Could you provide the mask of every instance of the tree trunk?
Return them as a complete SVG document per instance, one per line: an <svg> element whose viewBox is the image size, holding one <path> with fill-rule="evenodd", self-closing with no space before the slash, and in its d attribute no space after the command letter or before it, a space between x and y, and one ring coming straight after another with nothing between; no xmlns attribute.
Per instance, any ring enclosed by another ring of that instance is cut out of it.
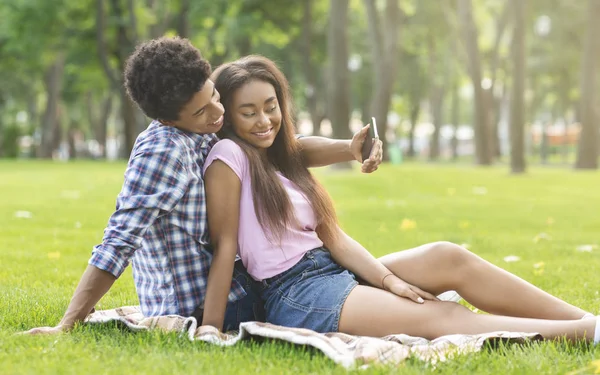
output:
<svg viewBox="0 0 600 375"><path fill-rule="evenodd" d="M478 32L475 25L472 12L472 4L471 0L458 0L458 10L462 27L464 42L468 60L468 68L473 87L474 99L474 110L475 118L474 124L475 150L476 162L481 165L490 165L492 162L490 142L491 138L490 136L489 115L487 108L487 101L481 85L482 78L481 69L481 61L478 44Z"/></svg>
<svg viewBox="0 0 600 375"><path fill-rule="evenodd" d="M42 119L41 140L40 146L37 150L37 156L41 158L52 158L52 153L54 149L55 139L56 138L59 124L58 123L60 97L62 86L65 60L63 55L59 54L53 64L47 70L45 76L45 86L47 94L46 105L45 111Z"/></svg>
<svg viewBox="0 0 600 375"><path fill-rule="evenodd" d="M582 63L580 111L581 119L581 131L578 146L577 160L575 166L578 169L598 169L598 163L599 139L600 134L595 111L596 99L595 91L596 87L596 76L598 53L599 45L595 37L600 34L600 23L598 20L600 16L600 1L596 0L589 0L588 5L589 9L588 14L588 18Z"/></svg>
<svg viewBox="0 0 600 375"><path fill-rule="evenodd" d="M460 122L460 101L458 84L455 83L452 89L451 114L451 119L453 126L453 134L451 142L451 150L452 160L456 161L458 158L458 133Z"/></svg>
<svg viewBox="0 0 600 375"><path fill-rule="evenodd" d="M540 162L544 165L548 163L549 146L548 131L548 123L544 121L543 120L542 125L541 141L540 148Z"/></svg>
<svg viewBox="0 0 600 375"><path fill-rule="evenodd" d="M69 119L69 127L67 131L67 141L69 152L69 159L72 160L78 158L76 143L77 123L74 119Z"/></svg>
<svg viewBox="0 0 600 375"><path fill-rule="evenodd" d="M430 102L433 121L434 130L431 136L430 143L430 149L429 158L431 161L435 161L439 159L440 155L440 132L443 121L442 116L443 113L444 89L441 85L433 85L431 97Z"/></svg>
<svg viewBox="0 0 600 375"><path fill-rule="evenodd" d="M410 113L410 129L408 135L408 149L406 154L407 158L413 158L416 156L415 143L414 145L415 139L415 132L420 112L420 103L413 103Z"/></svg>
<svg viewBox="0 0 600 375"><path fill-rule="evenodd" d="M51 139L51 143L50 150L51 148L51 153L59 149L63 140L64 131L62 126L60 122L64 120L64 117L61 108L59 107L57 111L56 124L55 132L53 134L53 138Z"/></svg>
<svg viewBox="0 0 600 375"><path fill-rule="evenodd" d="M96 115L92 109L97 106L93 102L91 93L88 93L87 100L87 109L88 121L93 131L95 140L99 143L100 158L106 158L106 144L108 120L112 109L112 97L110 93L102 102L100 109L100 114Z"/></svg>
<svg viewBox="0 0 600 375"><path fill-rule="evenodd" d="M181 0L179 13L178 17L177 32L179 36L184 38L188 38L190 34L189 16L190 8L190 0Z"/></svg>
<svg viewBox="0 0 600 375"><path fill-rule="evenodd" d="M99 141L100 151L100 158L106 158L107 131L108 125L108 121L110 117L112 110L112 105L113 101L110 93L104 100L102 107L102 112L98 124L97 132L96 133L98 143Z"/></svg>
<svg viewBox="0 0 600 375"><path fill-rule="evenodd" d="M492 96L492 99L494 108L491 114L492 120L492 145L494 152L492 156L498 159L502 158L502 152L500 132L500 124L502 107L504 99L505 99L506 85L503 85L502 91L503 91L502 95L499 97Z"/></svg>
<svg viewBox="0 0 600 375"><path fill-rule="evenodd" d="M28 119L27 134L32 134L39 125L38 123L39 119L38 100L37 102L38 96L34 89L32 88L29 95L27 99L27 109Z"/></svg>
<svg viewBox="0 0 600 375"><path fill-rule="evenodd" d="M117 61L117 70L113 69L110 65L105 38L106 22L104 11L104 4L103 0L97 0L96 19L96 31L98 52L102 66L113 88L119 90L120 95L124 137L124 143L121 145L120 156L124 158L129 157L138 133L136 114L138 110L128 97L122 83L122 73L124 69L127 58L137 42L135 31L131 31L133 36L128 37L128 29L124 19L124 11L119 0L111 0L110 14L112 18L119 20L116 32L116 44L114 50L114 57ZM129 11L129 22L136 23L135 13ZM129 4L131 9L131 1Z"/></svg>
<svg viewBox="0 0 600 375"><path fill-rule="evenodd" d="M501 155L500 147L499 124L500 105L501 99L497 99L493 91L495 89L492 87L489 89L483 89L484 94L486 99L486 106L488 109L488 114L490 121L489 125L490 127L490 151L492 159L499 158Z"/></svg>
<svg viewBox="0 0 600 375"><path fill-rule="evenodd" d="M514 9L515 19L513 38L513 80L511 100L510 138L511 148L510 156L511 164L511 172L517 174L524 173L526 168L525 155L524 129L525 115L524 95L525 87L525 65L526 61L525 52L525 0L512 0L512 5Z"/></svg>
<svg viewBox="0 0 600 375"><path fill-rule="evenodd" d="M329 106L328 115L332 125L333 133L334 138L349 139L352 135L349 126L350 119L349 72L347 64L349 55L348 48L347 28L348 20L348 0L337 0L331 2L330 9L330 15L328 35L329 70L328 101Z"/></svg>
<svg viewBox="0 0 600 375"><path fill-rule="evenodd" d="M430 37L428 42L429 52L429 73L432 78L432 83L429 97L430 109L432 117L432 121L434 129L430 139L429 152L429 158L432 162L438 160L440 156L440 133L443 122L443 108L445 93L445 87L448 77L448 64L440 64L440 58L434 40Z"/></svg>
<svg viewBox="0 0 600 375"><path fill-rule="evenodd" d="M371 113L377 119L378 132L383 143L384 160L388 160L387 119L391 103L391 98L397 70L397 61L399 49L399 42L398 44L401 16L401 12L397 0L386 0L385 13L383 16L383 34L380 29L379 15L374 0L364 0L368 21L369 36L372 49L372 55L377 57L373 62L375 80L374 93L371 104Z"/></svg>
<svg viewBox="0 0 600 375"><path fill-rule="evenodd" d="M138 134L136 126L136 108L134 104L128 96L124 88L120 89L121 107L121 112L123 123L124 143L120 148L120 157L125 159L129 158Z"/></svg>
<svg viewBox="0 0 600 375"><path fill-rule="evenodd" d="M564 122L561 148L561 152L562 160L563 164L568 164L569 150L569 136L568 132L569 128L569 120L567 114L570 105L568 97L569 84L568 79L568 73L564 69L561 73L560 83L558 87L559 92L557 93L559 100L560 117L562 118Z"/></svg>
<svg viewBox="0 0 600 375"><path fill-rule="evenodd" d="M323 111L318 109L318 95L319 91L316 75L316 67L312 60L312 46L311 42L312 38L312 10L313 0L305 0L304 3L302 27L302 34L303 38L302 49L304 74L306 83L306 88L305 92L307 108L310 116L313 127L312 135L320 135L321 129L321 122L324 116Z"/></svg>
<svg viewBox="0 0 600 375"><path fill-rule="evenodd" d="M496 83L497 75L500 65L500 46L509 22L510 16L510 3L505 3L502 12L496 21L496 32L494 44L492 51L490 66L491 78L491 87L487 91L488 95L488 104L490 124L491 150L491 157L499 159L502 156L500 140L499 128L501 105L503 97L498 98L495 94L496 90ZM505 81L502 90L507 90Z"/></svg>
<svg viewBox="0 0 600 375"><path fill-rule="evenodd" d="M132 150L138 134L136 114L137 108L128 96L125 89L122 84L120 85L122 118L124 127L124 144L121 149L121 158L128 158ZM136 40L128 37L128 30L125 24L121 22L117 28L117 52L116 57L118 58L120 70L119 74L120 78L124 69L127 58L134 47ZM117 0L112 0L113 5L112 7L113 15L118 19L123 19L123 11ZM135 15L130 14L130 17L135 17Z"/></svg>

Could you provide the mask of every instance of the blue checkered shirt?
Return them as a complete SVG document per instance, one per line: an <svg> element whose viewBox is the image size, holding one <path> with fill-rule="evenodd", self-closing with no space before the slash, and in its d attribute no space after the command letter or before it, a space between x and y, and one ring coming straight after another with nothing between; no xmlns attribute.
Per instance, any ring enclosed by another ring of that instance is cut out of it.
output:
<svg viewBox="0 0 600 375"><path fill-rule="evenodd" d="M209 151L217 140L217 136L188 133L153 121L146 130L139 135L133 148L125 175L123 187L117 198L116 210L111 217L105 230L102 243L94 248L89 264L119 277L131 260L136 288L142 310L145 316L152 316L174 314L188 316L197 308L203 306L211 257L207 223L205 193L202 166ZM235 301L246 295L241 285L233 279L228 301Z"/></svg>

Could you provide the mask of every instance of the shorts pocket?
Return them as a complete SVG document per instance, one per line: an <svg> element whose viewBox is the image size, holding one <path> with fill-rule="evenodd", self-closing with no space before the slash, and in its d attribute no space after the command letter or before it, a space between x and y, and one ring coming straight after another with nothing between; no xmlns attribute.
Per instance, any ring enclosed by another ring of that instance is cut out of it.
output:
<svg viewBox="0 0 600 375"><path fill-rule="evenodd" d="M333 287L336 281L335 276L326 276L319 274L318 270L312 270L304 273L301 278L288 288L288 290L282 293L282 301L292 307L306 311L330 311L332 308L331 300L335 298L335 287ZM343 281L341 278L339 281Z"/></svg>

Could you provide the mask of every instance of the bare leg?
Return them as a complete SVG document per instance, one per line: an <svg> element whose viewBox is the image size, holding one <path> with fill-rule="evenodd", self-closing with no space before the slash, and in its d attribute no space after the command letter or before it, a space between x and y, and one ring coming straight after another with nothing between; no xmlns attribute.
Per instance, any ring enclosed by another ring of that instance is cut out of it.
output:
<svg viewBox="0 0 600 375"><path fill-rule="evenodd" d="M581 319L586 312L547 293L518 277L486 261L469 251L457 245L447 242L438 242L383 256L380 260L388 269L407 282L436 295L449 290L455 290L467 301L479 309L492 314L530 318L564 320Z"/></svg>
<svg viewBox="0 0 600 375"><path fill-rule="evenodd" d="M593 341L596 319L558 320L547 320L476 314L461 305L450 302L427 301L423 304L418 304L383 290L367 286L360 285L352 290L342 309L339 326L340 332L357 335L374 336L384 336L390 334L401 333L433 339L447 334L475 334L499 331L526 332L538 332L546 339L552 339L565 337L571 341L582 340Z"/></svg>

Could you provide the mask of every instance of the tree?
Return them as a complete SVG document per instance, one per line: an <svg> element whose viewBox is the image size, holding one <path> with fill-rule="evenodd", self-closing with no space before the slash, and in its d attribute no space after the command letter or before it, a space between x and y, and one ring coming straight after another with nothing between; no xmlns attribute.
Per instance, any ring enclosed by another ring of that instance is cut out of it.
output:
<svg viewBox="0 0 600 375"><path fill-rule="evenodd" d="M492 161L491 149L490 124L487 101L482 86L481 60L478 43L478 32L473 18L472 5L472 0L458 0L458 8L459 18L462 28L464 44L467 55L468 65L468 71L472 82L474 99L474 112L475 154L476 162L481 165L490 165Z"/></svg>
<svg viewBox="0 0 600 375"><path fill-rule="evenodd" d="M501 153L499 129L500 113L501 104L503 99L503 95L496 96L497 77L501 67L500 53L501 49L502 41L510 19L511 2L506 2L500 12L495 18L495 35L493 47L490 53L490 82L489 89L485 90L489 114L490 123L491 149L492 157L500 157ZM502 94L506 93L506 82L503 83Z"/></svg>
<svg viewBox="0 0 600 375"><path fill-rule="evenodd" d="M451 122L453 125L453 136L451 140L451 150L452 160L456 161L459 155L458 152L458 131L460 124L460 100L458 84L458 81L455 77L451 90L451 108L450 112Z"/></svg>
<svg viewBox="0 0 600 375"><path fill-rule="evenodd" d="M513 81L511 99L510 138L511 148L510 156L512 173L524 173L526 168L525 162L524 137L525 107L524 102L526 58L525 55L525 0L512 0L511 4L514 12L513 49Z"/></svg>
<svg viewBox="0 0 600 375"><path fill-rule="evenodd" d="M349 128L350 116L349 76L348 63L349 54L348 49L347 29L348 13L348 0L336 0L331 2L329 16L328 43L328 51L329 61L328 70L329 74L328 91L328 116L332 124L334 138L348 138L352 136Z"/></svg>
<svg viewBox="0 0 600 375"><path fill-rule="evenodd" d="M64 70L65 60L63 55L59 54L54 63L47 68L44 79L44 84L47 92L46 103L46 108L42 120L41 139L39 148L37 150L37 157L42 158L51 158L53 151L60 140L58 138L60 122L59 111L60 97Z"/></svg>
<svg viewBox="0 0 600 375"><path fill-rule="evenodd" d="M581 74L581 98L580 102L581 124L581 131L579 141L577 159L575 167L579 169L598 169L599 138L600 134L599 132L598 119L595 112L596 100L596 74L598 63L599 44L595 37L600 34L600 1L596 0L588 0L588 17L583 56Z"/></svg>
<svg viewBox="0 0 600 375"><path fill-rule="evenodd" d="M402 64L400 64L398 72L397 92L403 97L406 103L405 112L400 114L409 120L409 127L407 135L408 145L406 152L406 158L413 158L416 156L415 141L415 133L421 112L421 103L425 98L428 91L431 78L429 74L425 71L424 55L418 50L413 50L411 43L405 38L402 48ZM409 31L409 27L404 35L408 37Z"/></svg>
<svg viewBox="0 0 600 375"><path fill-rule="evenodd" d="M437 160L440 155L440 134L443 123L443 116L444 100L446 93L446 89L448 78L448 65L449 54L442 55L445 59L440 58L439 47L436 46L434 41L430 38L429 45L429 73L432 77L429 98L430 107L434 129L430 139L429 152L429 159L433 161ZM445 60L445 64L441 62Z"/></svg>
<svg viewBox="0 0 600 375"><path fill-rule="evenodd" d="M119 92L121 115L123 125L124 143L121 148L121 157L127 158L133 148L134 143L138 133L136 115L137 110L134 104L128 96L123 84L123 73L127 58L132 51L137 43L137 20L131 0L128 2L130 28L125 20L125 10L122 5L120 0L110 0L110 7L109 18L115 22L117 26L115 31L114 42L109 44L106 39L106 33L107 29L106 18L104 7L104 0L97 0L96 19L97 42L98 54L107 78L111 84L113 90ZM116 59L116 68L110 62L111 58Z"/></svg>
<svg viewBox="0 0 600 375"><path fill-rule="evenodd" d="M372 55L376 57L372 64L375 78L374 93L370 108L373 115L376 119L380 137L383 143L384 151L384 159L387 159L387 118L391 103L391 99L397 70L397 62L399 47L398 41L399 37L401 18L401 13L398 0L386 0L383 18L380 16L376 7L375 0L364 0L367 16L369 33L372 49ZM385 32L381 31L380 24ZM384 19L380 23L380 18Z"/></svg>
<svg viewBox="0 0 600 375"><path fill-rule="evenodd" d="M320 135L321 123L325 116L325 107L320 105L323 101L322 91L317 79L318 75L318 68L313 59L313 46L314 34L313 29L314 25L313 16L313 8L314 0L305 0L303 9L302 32L302 37L303 41L301 49L304 75L306 87L305 88L306 105L312 122L314 135Z"/></svg>

